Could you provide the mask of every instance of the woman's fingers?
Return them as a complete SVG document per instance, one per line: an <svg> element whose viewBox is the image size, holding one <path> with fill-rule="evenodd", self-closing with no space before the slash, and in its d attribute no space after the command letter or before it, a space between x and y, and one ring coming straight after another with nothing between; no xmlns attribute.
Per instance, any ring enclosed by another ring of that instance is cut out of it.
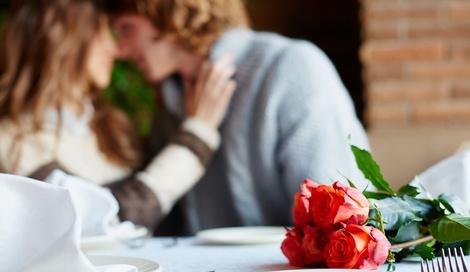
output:
<svg viewBox="0 0 470 272"><path fill-rule="evenodd" d="M209 61L205 61L202 66L201 69L198 74L194 88L196 95L199 95L204 89L204 85L205 87L208 78L212 69L212 65Z"/></svg>
<svg viewBox="0 0 470 272"><path fill-rule="evenodd" d="M183 83L185 88L184 99L186 114L190 115L188 116L194 115L196 106L195 95L195 90L193 84L189 78L183 78Z"/></svg>
<svg viewBox="0 0 470 272"><path fill-rule="evenodd" d="M236 68L234 65L230 65L222 71L218 75L215 79L213 84L212 91L214 95L220 95L220 94L224 89L224 88L228 83L236 72Z"/></svg>
<svg viewBox="0 0 470 272"><path fill-rule="evenodd" d="M229 80L224 84L223 89L219 90L218 94L210 96L213 99L209 99L205 102L207 102L206 107L203 108L203 111L200 116L204 118L207 123L217 128L221 123L224 117L231 99L236 89L236 82L233 80Z"/></svg>
<svg viewBox="0 0 470 272"><path fill-rule="evenodd" d="M219 59L215 61L213 65L208 78L207 77L206 85L211 86L216 86L217 83L221 77L223 77L227 70L228 69L232 66L233 56L228 54L223 56Z"/></svg>
<svg viewBox="0 0 470 272"><path fill-rule="evenodd" d="M201 120L214 127L218 127L223 119L231 98L236 88L236 82L230 78L236 73L236 67L232 64L233 56L229 55L225 55L213 63L207 62L203 64L195 82L189 82L185 80L185 86L187 91L185 95L186 113Z"/></svg>

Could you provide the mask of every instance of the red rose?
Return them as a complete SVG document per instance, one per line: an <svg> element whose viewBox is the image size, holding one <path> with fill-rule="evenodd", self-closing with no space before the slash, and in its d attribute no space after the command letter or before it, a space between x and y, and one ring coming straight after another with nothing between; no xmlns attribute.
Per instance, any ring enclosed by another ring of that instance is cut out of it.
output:
<svg viewBox="0 0 470 272"><path fill-rule="evenodd" d="M312 227L305 225L303 229L304 237L302 240L302 246L301 246L304 258L304 263L307 265L312 265L325 264L325 260L323 256L324 250L326 245L329 241L329 234L335 229L331 228L324 228Z"/></svg>
<svg viewBox="0 0 470 272"><path fill-rule="evenodd" d="M369 208L368 200L356 189L350 187L344 186L340 182L335 182L332 187L325 185L321 185L310 189L311 195L309 199L309 205L310 213L312 214L314 222L317 226L331 226L339 223L350 224L363 224L367 219Z"/></svg>
<svg viewBox="0 0 470 272"><path fill-rule="evenodd" d="M287 234L286 232L286 237L283 242L281 246L281 249L283 253L287 258L288 259L290 264L294 266L303 267L304 263L302 258L302 254L301 245L302 239L299 235L299 234L292 230L286 228Z"/></svg>
<svg viewBox="0 0 470 272"><path fill-rule="evenodd" d="M353 224L350 224L344 229L333 232L330 235L330 242L325 246L324 257L329 268L376 269L385 262L389 249L391 245L382 233L373 227L361 226Z"/></svg>

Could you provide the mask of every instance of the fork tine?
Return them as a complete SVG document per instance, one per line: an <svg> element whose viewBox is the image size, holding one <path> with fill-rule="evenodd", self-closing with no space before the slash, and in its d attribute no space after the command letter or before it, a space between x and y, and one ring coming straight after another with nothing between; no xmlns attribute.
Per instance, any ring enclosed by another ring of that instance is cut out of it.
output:
<svg viewBox="0 0 470 272"><path fill-rule="evenodd" d="M457 272L461 272L460 267L458 263L458 258L457 249L455 248L453 248L454 253L453 256L454 254L453 258L454 256L454 261L456 268Z"/></svg>
<svg viewBox="0 0 470 272"><path fill-rule="evenodd" d="M431 260L432 268L433 270L431 271L435 272L439 272L441 271L436 271L435 268L435 264L434 260Z"/></svg>
<svg viewBox="0 0 470 272"><path fill-rule="evenodd" d="M461 247L459 248L460 254L461 262L463 266L463 270L464 272L468 272L467 264L466 263L465 259L465 255L463 251L463 248Z"/></svg>
<svg viewBox="0 0 470 272"><path fill-rule="evenodd" d="M454 272L453 266L452 263L452 254L450 248L447 248L447 257L450 269L450 272Z"/></svg>
<svg viewBox="0 0 470 272"><path fill-rule="evenodd" d="M448 271L445 258L446 258L446 254L444 249L442 247L441 252L441 262L443 267L442 271L448 272Z"/></svg>
<svg viewBox="0 0 470 272"><path fill-rule="evenodd" d="M428 259L427 261L426 259L426 267L428 272L431 272L431 268L429 268L429 262L431 262L432 270L432 272L437 272L435 271L434 270L434 263L433 261Z"/></svg>
<svg viewBox="0 0 470 272"><path fill-rule="evenodd" d="M434 272L469 272L465 258L465 255L462 247L457 248L447 248L447 253L445 249L441 249L442 254L441 261L437 259L426 260L422 259L420 264L421 272L429 272L433 271Z"/></svg>

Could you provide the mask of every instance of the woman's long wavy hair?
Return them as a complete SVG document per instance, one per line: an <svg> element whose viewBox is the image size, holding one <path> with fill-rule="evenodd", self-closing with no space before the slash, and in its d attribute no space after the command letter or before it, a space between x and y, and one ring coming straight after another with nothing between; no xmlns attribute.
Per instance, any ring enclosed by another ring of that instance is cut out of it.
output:
<svg viewBox="0 0 470 272"><path fill-rule="evenodd" d="M132 122L121 112L113 108L101 99L98 89L91 84L86 67L87 57L92 40L104 27L104 13L93 0L20 0L13 6L2 34L0 46L0 120L8 119L12 121L20 128L24 128L21 117L25 114L31 114L33 126L28 126L28 133L41 130L44 112L50 109L60 111L67 106L72 106L76 109L83 110L86 101L92 101L95 110L91 125L92 130L96 133L100 150L112 162L122 166L135 167L139 164L138 140ZM19 134L14 145L18 146L26 129L19 129Z"/></svg>

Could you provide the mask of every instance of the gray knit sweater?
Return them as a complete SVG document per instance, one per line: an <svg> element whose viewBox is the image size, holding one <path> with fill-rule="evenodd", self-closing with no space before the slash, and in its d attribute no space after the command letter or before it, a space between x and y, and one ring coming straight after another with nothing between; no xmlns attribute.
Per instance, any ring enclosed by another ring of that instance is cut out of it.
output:
<svg viewBox="0 0 470 272"><path fill-rule="evenodd" d="M365 131L356 117L352 102L333 65L322 51L309 42L289 39L270 33L259 33L244 29L236 29L228 32L214 44L210 57L215 59L226 53L234 53L237 72L235 77L238 87L221 128L222 142L220 150L216 153L204 177L181 201L175 209L179 209L179 223L186 227L185 234L192 234L200 229L240 225L272 225L289 226L293 224L291 212L294 194L300 190L299 186L307 176L317 182L330 184L334 180L344 180L343 175L364 188L364 177L358 170L348 143L349 134L353 143L363 148L369 148ZM165 82L162 95L168 111L173 115L180 118L184 115L182 102L183 90L173 78Z"/></svg>

